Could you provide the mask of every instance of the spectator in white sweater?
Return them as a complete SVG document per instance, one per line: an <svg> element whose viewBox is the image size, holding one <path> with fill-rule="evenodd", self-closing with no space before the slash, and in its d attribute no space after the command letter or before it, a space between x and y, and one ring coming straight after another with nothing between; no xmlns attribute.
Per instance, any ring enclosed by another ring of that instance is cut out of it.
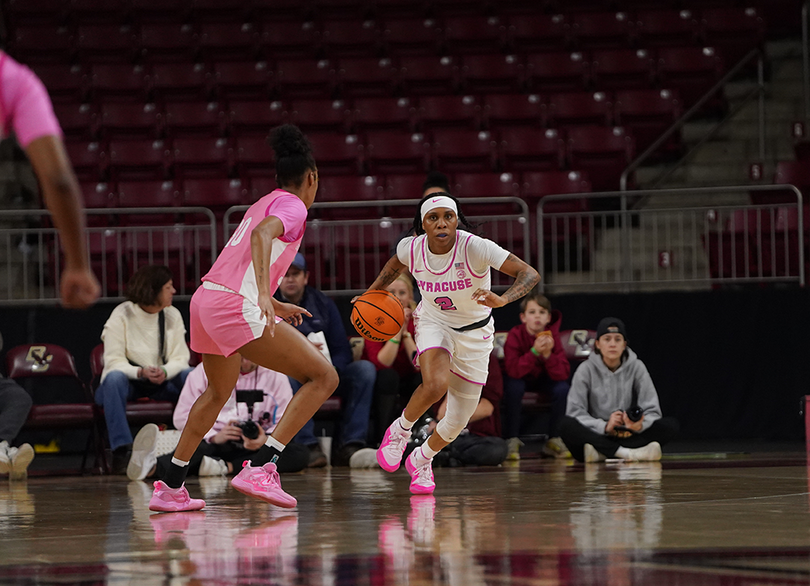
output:
<svg viewBox="0 0 810 586"><path fill-rule="evenodd" d="M99 387L94 398L104 409L110 445L113 452L113 474L125 474L133 439L126 416L126 401L145 397L176 402L188 374L190 353L185 340L186 331L181 314L171 303L175 292L171 271L166 266L148 265L137 270L127 285L127 300L116 307L105 324L101 337L104 344L104 366Z"/></svg>

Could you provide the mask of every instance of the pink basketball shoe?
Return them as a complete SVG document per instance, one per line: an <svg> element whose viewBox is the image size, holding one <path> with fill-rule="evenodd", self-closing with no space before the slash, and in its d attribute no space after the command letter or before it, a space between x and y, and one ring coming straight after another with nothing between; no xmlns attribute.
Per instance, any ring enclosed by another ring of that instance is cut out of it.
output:
<svg viewBox="0 0 810 586"><path fill-rule="evenodd" d="M414 494L432 494L435 488L434 476L432 470L432 458L420 466L416 465L415 454L422 452L418 448L406 459L405 466L407 471L411 477L410 492Z"/></svg>
<svg viewBox="0 0 810 586"><path fill-rule="evenodd" d="M268 463L261 467L252 467L249 459L243 463L243 469L230 481L233 487L247 495L254 496L277 506L285 508L294 508L297 504L297 500L282 490L278 473L274 463Z"/></svg>
<svg viewBox="0 0 810 586"><path fill-rule="evenodd" d="M403 455L407 446L407 442L411 435L411 431L403 429L398 420L395 420L389 427L385 433L381 444L376 453L377 461L382 468L389 472L394 472L399 468Z"/></svg>
<svg viewBox="0 0 810 586"><path fill-rule="evenodd" d="M184 485L176 489L171 488L162 481L159 480L154 483L154 491L149 503L149 509L153 511L166 512L193 511L202 509L205 505L205 501L201 499L191 499L187 490Z"/></svg>

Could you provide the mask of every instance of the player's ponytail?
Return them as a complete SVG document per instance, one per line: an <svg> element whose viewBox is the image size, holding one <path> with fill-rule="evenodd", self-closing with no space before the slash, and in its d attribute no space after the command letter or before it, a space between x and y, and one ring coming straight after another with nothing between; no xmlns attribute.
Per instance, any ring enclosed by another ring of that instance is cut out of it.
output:
<svg viewBox="0 0 810 586"><path fill-rule="evenodd" d="M438 196L445 196L450 198L456 203L459 225L461 226L470 232L474 232L478 225L472 223L464 216L458 199L450 194L445 192L435 192L423 197L420 201L417 206L412 229L415 235L420 235L425 233L422 224L421 210L423 203L430 198L434 198Z"/></svg>
<svg viewBox="0 0 810 586"><path fill-rule="evenodd" d="M305 174L309 171L315 171L317 167L312 152L312 148L308 140L298 127L290 124L286 124L275 128L271 132L269 141L275 153L276 180L280 187L292 186L297 187L301 185Z"/></svg>

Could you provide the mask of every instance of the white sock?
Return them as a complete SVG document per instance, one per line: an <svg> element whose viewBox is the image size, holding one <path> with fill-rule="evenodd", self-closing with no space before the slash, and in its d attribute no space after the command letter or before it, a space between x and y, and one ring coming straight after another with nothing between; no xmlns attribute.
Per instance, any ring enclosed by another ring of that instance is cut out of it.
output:
<svg viewBox="0 0 810 586"><path fill-rule="evenodd" d="M402 428L407 431L411 430L415 423L415 421L410 421L405 418L404 412L403 410L403 414L401 416L398 420L399 423Z"/></svg>
<svg viewBox="0 0 810 586"><path fill-rule="evenodd" d="M623 447L619 447L616 451L615 456L616 458L627 459L631 457L631 449L629 448Z"/></svg>
<svg viewBox="0 0 810 586"><path fill-rule="evenodd" d="M171 463L181 467L189 466L189 462L180 460L176 457L172 457Z"/></svg>
<svg viewBox="0 0 810 586"><path fill-rule="evenodd" d="M282 443L270 435L268 435L265 444L269 447L274 448L280 452L282 452L286 446L286 445Z"/></svg>
<svg viewBox="0 0 810 586"><path fill-rule="evenodd" d="M438 452L432 449L426 443L413 451L414 459L414 464L418 467L420 467L431 461Z"/></svg>

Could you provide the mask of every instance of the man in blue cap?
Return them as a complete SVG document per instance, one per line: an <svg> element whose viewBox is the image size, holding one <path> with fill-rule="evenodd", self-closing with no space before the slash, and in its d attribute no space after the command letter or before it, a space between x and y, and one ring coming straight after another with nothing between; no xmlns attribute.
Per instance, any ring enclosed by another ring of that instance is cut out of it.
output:
<svg viewBox="0 0 810 586"><path fill-rule="evenodd" d="M376 466L374 450L366 449L366 439L368 432L374 385L376 380L376 369L370 361L364 360L353 361L352 352L341 316L334 301L318 290L308 285L309 274L304 256L298 252L276 292L275 298L306 308L313 317L303 316L303 322L296 328L324 353L339 373L340 381L337 392L342 397L342 416L339 432L339 447L335 452L334 464L358 468ZM311 419L296 436L295 441L311 447L310 467L326 466L326 457L320 449L314 431L314 424ZM295 393L302 383L290 379Z"/></svg>

